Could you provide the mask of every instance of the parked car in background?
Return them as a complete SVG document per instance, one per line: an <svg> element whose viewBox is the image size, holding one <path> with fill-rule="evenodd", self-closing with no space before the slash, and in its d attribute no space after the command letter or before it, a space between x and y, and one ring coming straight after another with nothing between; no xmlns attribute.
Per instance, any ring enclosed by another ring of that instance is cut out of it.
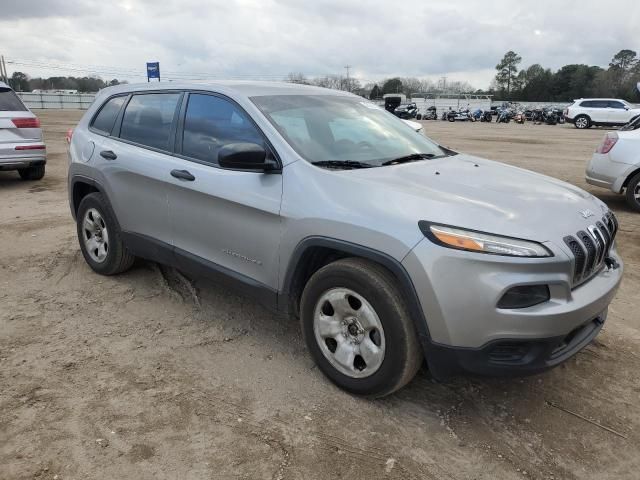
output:
<svg viewBox="0 0 640 480"><path fill-rule="evenodd" d="M575 99L573 104L567 107L563 113L567 122L572 123L579 129L585 129L594 126L621 126L627 124L634 118L640 114L640 108L636 107L621 99L592 98L594 99Z"/></svg>
<svg viewBox="0 0 640 480"><path fill-rule="evenodd" d="M628 204L635 210L640 212L640 117L638 117L617 131L607 133L593 155L586 169L586 181L590 184L608 189L616 193L625 194Z"/></svg>
<svg viewBox="0 0 640 480"><path fill-rule="evenodd" d="M393 112L396 116L402 119L409 119L416 118L418 110L416 103L405 103L407 104L402 104L395 108Z"/></svg>
<svg viewBox="0 0 640 480"><path fill-rule="evenodd" d="M39 119L28 109L12 89L4 83L0 81L0 171L17 170L22 180L40 180L45 175L46 151Z"/></svg>
<svg viewBox="0 0 640 480"><path fill-rule="evenodd" d="M560 364L588 345L600 332L624 271L615 244L617 220L602 201L572 185L522 169L451 151L415 131L377 106L349 93L294 84L220 82L212 85L179 83L124 85L102 89L73 132L69 149L68 193L81 251L88 265L98 274L111 275L130 269L136 256L167 264L192 274L210 276L259 299L269 307L300 319L303 336L313 359L328 378L351 393L380 397L399 389L413 378L425 359L432 375L441 380L463 371L494 375L535 374Z"/></svg>

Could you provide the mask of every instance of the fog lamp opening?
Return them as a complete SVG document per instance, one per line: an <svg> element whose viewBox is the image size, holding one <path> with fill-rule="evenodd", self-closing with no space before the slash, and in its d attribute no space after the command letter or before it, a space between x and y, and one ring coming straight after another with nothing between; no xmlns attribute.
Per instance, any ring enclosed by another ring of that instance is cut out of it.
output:
<svg viewBox="0 0 640 480"><path fill-rule="evenodd" d="M530 307L548 301L550 298L550 291L548 285L523 285L510 288L502 297L498 303L497 307L501 309L518 309Z"/></svg>

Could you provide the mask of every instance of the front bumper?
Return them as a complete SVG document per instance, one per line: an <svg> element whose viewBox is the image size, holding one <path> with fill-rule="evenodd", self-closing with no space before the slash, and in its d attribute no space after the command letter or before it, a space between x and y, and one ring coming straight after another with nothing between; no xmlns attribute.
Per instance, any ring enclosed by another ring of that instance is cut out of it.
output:
<svg viewBox="0 0 640 480"><path fill-rule="evenodd" d="M577 327L565 335L535 339L520 340L506 339L493 341L478 349L451 347L433 344L426 338L422 337L423 349L429 352L427 359L431 373L435 378L446 379L462 372L492 376L525 376L544 372L566 361L588 345L601 331L607 316L606 310L601 314Z"/></svg>
<svg viewBox="0 0 640 480"><path fill-rule="evenodd" d="M567 336L584 337L587 344L597 333L598 328L576 335L581 328L598 319L603 319L622 279L623 265L614 247L609 254L618 264L617 268L605 268L584 284L572 288L572 259L554 247L554 257L524 259L453 250L437 246L426 240L419 243L402 261L413 282L428 326L428 335L422 338L425 354L432 370L441 372L443 377L449 372L465 370L481 373L531 373L549 368L565 360L584 346L582 342L574 343L561 355L549 356ZM551 297L548 301L531 307L518 309L500 309L496 307L502 295L514 285L548 284ZM490 356L497 345L510 345L528 346L520 362L499 364L490 363Z"/></svg>

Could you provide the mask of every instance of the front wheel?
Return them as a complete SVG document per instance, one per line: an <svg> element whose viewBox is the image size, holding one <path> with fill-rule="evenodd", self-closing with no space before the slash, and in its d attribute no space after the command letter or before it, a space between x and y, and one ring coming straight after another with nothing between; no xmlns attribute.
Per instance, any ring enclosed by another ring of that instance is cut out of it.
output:
<svg viewBox="0 0 640 480"><path fill-rule="evenodd" d="M40 165L38 166L30 167L17 170L22 180L33 181L40 180L44 177L45 173L45 165Z"/></svg>
<svg viewBox="0 0 640 480"><path fill-rule="evenodd" d="M626 198L627 202L631 208L640 213L640 173L639 173L632 177L627 185L626 192Z"/></svg>
<svg viewBox="0 0 640 480"><path fill-rule="evenodd" d="M401 388L413 378L421 365L422 354L414 327L401 294L396 286L397 282L387 270L375 263L360 258L347 258L332 263L318 270L306 284L301 301L301 318L303 335L314 360L325 375L338 386L354 394L378 397L387 395Z"/></svg>

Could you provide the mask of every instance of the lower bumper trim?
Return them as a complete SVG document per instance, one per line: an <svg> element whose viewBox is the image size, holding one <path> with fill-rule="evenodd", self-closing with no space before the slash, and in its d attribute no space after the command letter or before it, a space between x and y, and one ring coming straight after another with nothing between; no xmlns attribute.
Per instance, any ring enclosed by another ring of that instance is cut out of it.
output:
<svg viewBox="0 0 640 480"><path fill-rule="evenodd" d="M607 316L606 311L593 319L583 324L565 335L538 339L500 339L492 341L477 349L452 347L430 343L427 338L421 339L431 373L436 379L443 380L464 372L492 376L523 376L537 374L561 364L587 346L600 332Z"/></svg>

